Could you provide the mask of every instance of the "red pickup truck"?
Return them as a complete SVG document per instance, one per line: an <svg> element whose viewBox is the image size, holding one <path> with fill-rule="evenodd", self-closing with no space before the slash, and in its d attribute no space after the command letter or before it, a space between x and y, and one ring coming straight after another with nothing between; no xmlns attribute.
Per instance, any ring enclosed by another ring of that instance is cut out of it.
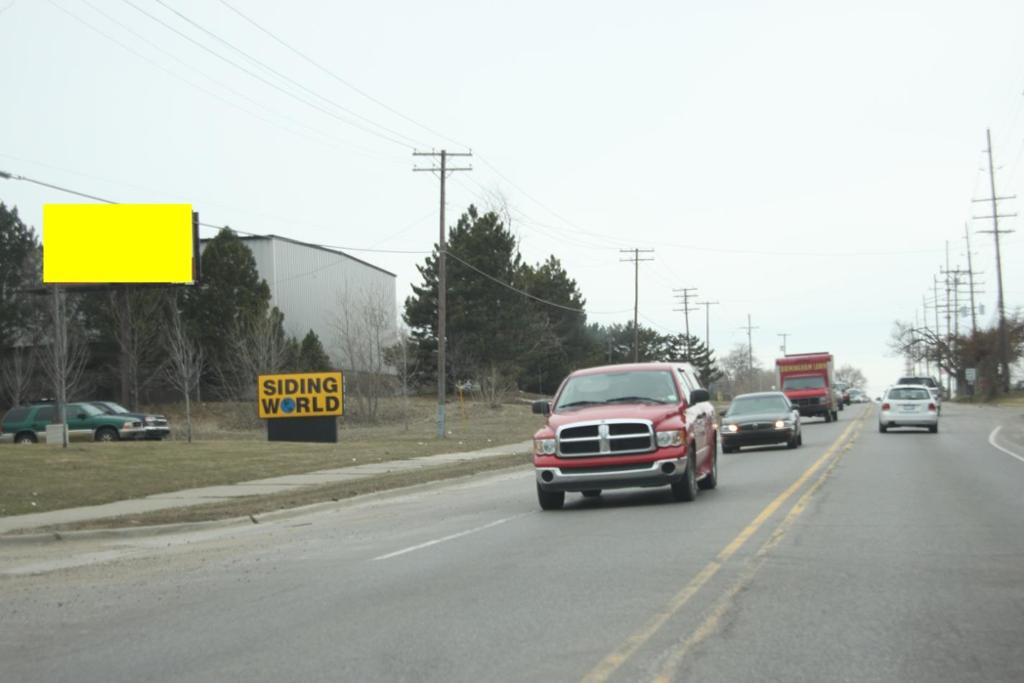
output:
<svg viewBox="0 0 1024 683"><path fill-rule="evenodd" d="M545 426L535 433L533 455L539 504L544 511L562 508L566 492L580 492L586 497L596 497L605 489L633 487L670 486L675 500L693 501L699 489L714 489L717 484L717 426L708 391L700 386L693 367L686 363L659 362L602 366L575 371L564 380L553 400L535 401L532 410L547 417Z"/></svg>

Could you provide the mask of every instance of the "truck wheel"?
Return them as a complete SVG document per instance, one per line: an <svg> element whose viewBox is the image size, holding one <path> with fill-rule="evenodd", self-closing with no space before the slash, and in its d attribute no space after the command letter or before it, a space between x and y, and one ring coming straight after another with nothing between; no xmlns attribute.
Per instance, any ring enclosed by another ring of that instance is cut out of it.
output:
<svg viewBox="0 0 1024 683"><path fill-rule="evenodd" d="M95 439L96 441L105 442L119 441L119 436L115 428L109 427L103 427L96 432Z"/></svg>
<svg viewBox="0 0 1024 683"><path fill-rule="evenodd" d="M698 490L695 471L696 467L693 457L689 457L684 477L681 481L670 484L673 498L677 501L686 502L691 502L695 500ZM696 452L695 447L691 446L690 453L692 454Z"/></svg>
<svg viewBox="0 0 1024 683"><path fill-rule="evenodd" d="M15 443L20 444L24 444L37 443L38 440L34 433L30 432L24 432L18 434L15 438Z"/></svg>
<svg viewBox="0 0 1024 683"><path fill-rule="evenodd" d="M582 495L586 498L595 498L600 496L602 492L599 488L594 490L588 490L582 491Z"/></svg>
<svg viewBox="0 0 1024 683"><path fill-rule="evenodd" d="M563 507L565 496L565 492L561 491L543 491L538 484L537 489L538 500L541 508L544 510L557 510Z"/></svg>
<svg viewBox="0 0 1024 683"><path fill-rule="evenodd" d="M838 411L832 411L832 417L833 421L837 421L839 420Z"/></svg>
<svg viewBox="0 0 1024 683"><path fill-rule="evenodd" d="M698 483L698 487L702 490L714 490L717 486L718 473L717 456L717 445L712 454L712 462L711 471L702 479Z"/></svg>
<svg viewBox="0 0 1024 683"><path fill-rule="evenodd" d="M830 411L826 411L824 418L826 423L831 423L832 421L832 412Z"/></svg>

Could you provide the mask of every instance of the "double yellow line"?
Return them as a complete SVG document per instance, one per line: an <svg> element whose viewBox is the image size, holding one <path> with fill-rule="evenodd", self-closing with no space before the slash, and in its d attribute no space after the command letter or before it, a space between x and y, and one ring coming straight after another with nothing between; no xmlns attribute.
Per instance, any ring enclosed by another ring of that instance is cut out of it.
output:
<svg viewBox="0 0 1024 683"><path fill-rule="evenodd" d="M617 648L603 659L582 679L583 683L604 683L638 650L687 604L692 597L717 574L723 566L812 476L832 461L816 482L804 493L776 529L772 536L755 555L753 563L734 586L723 597L709 616L694 633L670 653L658 676L654 680L658 683L669 681L686 653L715 629L720 618L727 608L731 599L753 575L765 554L780 540L782 535L803 511L809 500L838 462L837 455L850 447L858 434L869 411L865 411L851 422L823 454L812 464L784 491L774 499L696 575L684 586L641 628L631 635Z"/></svg>

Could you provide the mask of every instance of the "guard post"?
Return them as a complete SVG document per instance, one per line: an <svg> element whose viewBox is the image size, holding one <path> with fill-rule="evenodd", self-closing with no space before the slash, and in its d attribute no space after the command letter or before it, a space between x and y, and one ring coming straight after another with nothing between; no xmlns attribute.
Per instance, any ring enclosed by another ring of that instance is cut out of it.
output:
<svg viewBox="0 0 1024 683"><path fill-rule="evenodd" d="M309 442L337 443L338 439L337 417L343 415L344 403L344 390L343 373L339 371L306 373L271 374L258 376L258 402L259 418L267 420L268 441Z"/></svg>

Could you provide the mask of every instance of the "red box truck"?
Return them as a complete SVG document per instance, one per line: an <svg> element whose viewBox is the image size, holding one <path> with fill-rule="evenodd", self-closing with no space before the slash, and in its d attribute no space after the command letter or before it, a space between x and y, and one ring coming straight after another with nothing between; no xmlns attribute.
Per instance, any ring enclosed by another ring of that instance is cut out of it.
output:
<svg viewBox="0 0 1024 683"><path fill-rule="evenodd" d="M834 389L833 368L833 356L825 351L819 353L789 354L776 360L776 380L778 389L784 392L802 417L822 416L827 423L838 419L839 408Z"/></svg>

